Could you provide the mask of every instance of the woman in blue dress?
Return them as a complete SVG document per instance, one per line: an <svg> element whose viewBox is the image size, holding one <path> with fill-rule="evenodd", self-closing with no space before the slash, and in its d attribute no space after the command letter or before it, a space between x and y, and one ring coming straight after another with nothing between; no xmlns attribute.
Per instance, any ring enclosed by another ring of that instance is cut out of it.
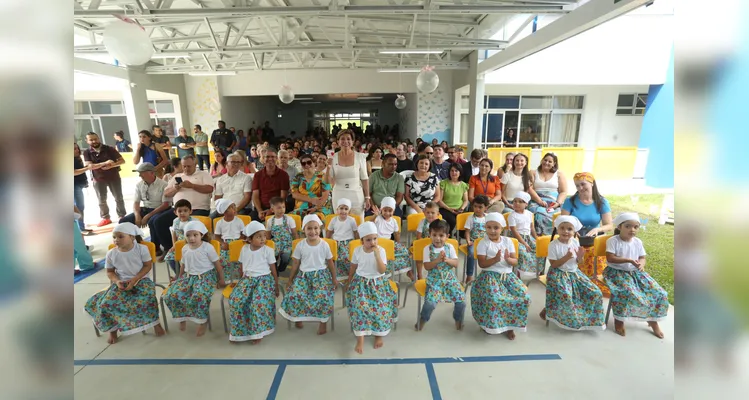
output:
<svg viewBox="0 0 749 400"><path fill-rule="evenodd" d="M142 162L147 162L153 164L158 177L162 177L164 173L164 169L169 163L169 159L160 144L154 143L152 133L146 130L141 130L138 135L140 143L138 145L133 157L133 164L137 165Z"/></svg>

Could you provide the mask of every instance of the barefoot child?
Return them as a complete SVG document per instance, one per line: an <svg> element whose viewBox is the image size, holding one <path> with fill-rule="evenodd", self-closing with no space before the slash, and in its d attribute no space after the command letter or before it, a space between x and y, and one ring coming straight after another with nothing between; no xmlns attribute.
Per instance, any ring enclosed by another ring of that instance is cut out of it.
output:
<svg viewBox="0 0 749 400"><path fill-rule="evenodd" d="M429 237L429 227L432 222L438 219L440 215L439 206L436 202L430 202L432 201L426 203L424 209L424 218L419 222L416 233L416 240ZM417 279L422 279L423 275L423 264L420 260L416 262L417 272ZM415 280L412 272L410 271L406 274L412 281Z"/></svg>
<svg viewBox="0 0 749 400"><path fill-rule="evenodd" d="M505 225L505 220L502 214L495 212L486 214L486 235L477 245L478 264L482 271L478 276L471 291L472 313L480 328L489 334L500 334L504 332L509 340L515 340L515 330L525 333L527 324L530 296L524 284L513 272L513 266L517 265L518 261L514 245L511 239L500 234Z"/></svg>
<svg viewBox="0 0 749 400"><path fill-rule="evenodd" d="M348 310L353 332L357 339L355 350L359 355L363 353L364 336L375 336L374 343L375 350L383 346L382 338L389 333L394 322L397 318L397 295L392 289L385 275L386 269L386 251L377 245L378 231L374 223L365 221L358 229L359 235L362 239L362 246L356 248L352 257L347 290Z"/></svg>
<svg viewBox="0 0 749 400"><path fill-rule="evenodd" d="M305 216L302 224L306 239L298 243L292 254L292 264L288 286L279 313L285 318L294 322L297 328L301 330L303 322L319 322L318 334L321 335L327 332L326 324L333 310L335 288L337 287L336 271L332 253L329 244L320 238L320 233L322 222L315 214Z"/></svg>
<svg viewBox="0 0 749 400"><path fill-rule="evenodd" d="M351 204L351 200L344 198L338 200L336 212L338 217L332 219L327 228L326 237L335 240L338 244L338 251L336 264L337 280L344 280L348 279L350 262L349 247L350 241L358 238L356 220L349 215Z"/></svg>
<svg viewBox="0 0 749 400"><path fill-rule="evenodd" d="M86 302L85 311L94 319L94 323L99 331L109 333L108 343L113 344L117 342L117 332L121 331L124 336L137 333L154 327L157 336L163 335L164 331L160 324L158 307L155 292L155 285L147 276L152 267L152 259L148 248L140 243L143 232L133 223L123 223L116 226L113 231L113 241L116 246L107 252L105 266L111 285L108 289L95 294Z"/></svg>
<svg viewBox="0 0 749 400"><path fill-rule="evenodd" d="M544 265L543 260L536 257L536 231L534 225L534 217L532 212L526 210L531 198L529 194L521 191L517 193L512 202L513 209L508 218L509 226L512 237L518 240L520 257L517 265L522 278L535 278L543 273Z"/></svg>
<svg viewBox="0 0 749 400"><path fill-rule="evenodd" d="M220 256L225 278L229 281L239 278L240 274L239 262L229 262L229 243L238 240L244 240L243 231L245 226L242 220L236 217L236 206L233 201L223 198L216 201L216 212L224 216L216 224L214 234L214 239L220 242Z"/></svg>
<svg viewBox="0 0 749 400"><path fill-rule="evenodd" d="M448 222L441 220L436 220L430 226L430 232L431 244L423 249L423 266L428 271L426 283L427 287L424 299L424 305L421 311L420 320L415 327L419 332L429 320L437 304L441 302L454 303L453 316L457 329L462 331L465 306L465 294L455 274L458 262L458 254L452 245L446 243L449 227Z"/></svg>
<svg viewBox="0 0 749 400"><path fill-rule="evenodd" d="M204 224L198 221L191 221L185 227L186 243L182 249L182 256L180 264L180 272L176 281L170 285L163 296L167 307L171 310L174 320L180 322L180 330L186 330L186 321L189 320L198 324L197 336L203 336L207 327L211 298L216 287L221 288L225 286L224 275L219 256L211 244L207 229Z"/></svg>
<svg viewBox="0 0 749 400"><path fill-rule="evenodd" d="M276 298L279 294L278 277L276 269L276 261L273 249L266 246L266 236L267 232L263 224L253 220L244 230L247 243L242 247L239 257L239 261L242 266L242 276L233 290L229 300L230 332L229 341L234 342L249 341L253 344L259 343L262 338L273 333L275 328Z"/></svg>
<svg viewBox="0 0 749 400"><path fill-rule="evenodd" d="M637 213L622 213L614 219L615 235L608 239L606 243L606 254L608 265L603 274L606 282L611 291L612 309L615 321L615 330L620 336L625 336L624 321L646 321L658 338L665 337L657 322L666 319L669 305L667 292L645 271L646 253L641 240L636 235L640 226L640 219Z"/></svg>
<svg viewBox="0 0 749 400"><path fill-rule="evenodd" d="M286 270L291 256L291 249L293 240L298 239L296 223L292 217L285 215L285 202L283 198L279 197L273 197L269 202L274 216L266 221L266 227L275 245L275 255L278 259L277 272L282 272Z"/></svg>
<svg viewBox="0 0 749 400"><path fill-rule="evenodd" d="M584 250L574 236L583 226L575 216L560 215L554 223L558 237L549 244L548 257L550 268L547 280L546 295L546 307L540 314L541 318L553 322L561 328L574 331L591 330L605 330L602 300L603 296L601 290L583 273L578 268L578 264L583 260Z"/></svg>
<svg viewBox="0 0 749 400"><path fill-rule="evenodd" d="M184 227L188 222L195 220L191 215L191 203L185 199L181 199L174 204L174 211L177 217L173 222L170 230L173 244L180 240L185 240ZM175 260L174 245L173 245L164 256L164 259L170 267L174 273L175 277L179 274L179 268Z"/></svg>
<svg viewBox="0 0 749 400"><path fill-rule="evenodd" d="M411 270L410 254L407 248L400 243L400 225L393 216L396 205L395 199L391 197L384 197L381 202L381 206L377 211L374 223L380 238L394 240L394 245L395 261L387 264L387 274L388 276L406 273Z"/></svg>
<svg viewBox="0 0 749 400"><path fill-rule="evenodd" d="M475 197L472 205L474 214L467 218L465 225L465 238L468 245L467 252L466 277L466 284L470 283L474 278L475 264L475 260L473 256L474 252L474 241L485 236L485 212L489 205L489 198L483 194Z"/></svg>

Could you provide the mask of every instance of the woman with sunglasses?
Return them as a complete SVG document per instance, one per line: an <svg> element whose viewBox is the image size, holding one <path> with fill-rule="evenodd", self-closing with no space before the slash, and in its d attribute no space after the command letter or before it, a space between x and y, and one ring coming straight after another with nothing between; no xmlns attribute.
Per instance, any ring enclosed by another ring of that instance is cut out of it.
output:
<svg viewBox="0 0 749 400"><path fill-rule="evenodd" d="M302 216L312 213L319 212L326 216L333 213L333 211L330 200L330 194L331 186L325 180L325 175L317 170L315 163L311 156L307 154L303 154L300 158L300 163L302 167L302 172L298 174L292 179L291 186L291 195L295 201L295 205L293 213Z"/></svg>

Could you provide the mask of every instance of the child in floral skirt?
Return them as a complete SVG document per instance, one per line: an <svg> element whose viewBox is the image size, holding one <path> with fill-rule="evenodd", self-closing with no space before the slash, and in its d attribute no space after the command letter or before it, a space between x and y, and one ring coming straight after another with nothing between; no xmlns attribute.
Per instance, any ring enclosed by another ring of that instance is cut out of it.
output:
<svg viewBox="0 0 749 400"><path fill-rule="evenodd" d="M286 210L285 205L285 200L280 197L274 197L270 199L270 204L273 216L266 221L266 227L275 245L275 255L277 258L277 272L282 272L286 270L291 256L291 249L293 240L298 239L296 223L292 217L284 214Z"/></svg>
<svg viewBox="0 0 749 400"><path fill-rule="evenodd" d="M512 201L513 210L508 217L509 226L512 237L518 240L519 244L519 257L518 268L522 278L535 278L543 273L544 265L544 260L536 257L536 231L534 225L534 217L532 213L526 209L530 202L531 196L527 193L522 191L517 193L515 197Z"/></svg>
<svg viewBox="0 0 749 400"><path fill-rule="evenodd" d="M326 237L331 238L337 242L338 246L338 251L336 264L337 280L348 280L350 263L349 244L351 240L357 239L357 226L356 221L353 217L349 216L351 205L351 200L344 198L340 198L337 203L336 208L337 217L332 219L327 227Z"/></svg>
<svg viewBox="0 0 749 400"><path fill-rule="evenodd" d="M214 234L214 239L220 242L220 256L225 278L230 281L237 279L240 275L240 267L238 262L231 262L229 258L229 243L238 240L243 240L244 222L236 216L236 206L232 200L223 198L216 201L216 212L223 216L216 224Z"/></svg>
<svg viewBox="0 0 749 400"><path fill-rule="evenodd" d="M387 274L388 276L406 273L411 270L410 255L408 250L400 241L400 225L393 216L396 205L395 199L391 197L384 197L381 202L381 206L379 209L374 221L379 237L385 239L394 240L394 248L395 258L394 262L387 263Z"/></svg>

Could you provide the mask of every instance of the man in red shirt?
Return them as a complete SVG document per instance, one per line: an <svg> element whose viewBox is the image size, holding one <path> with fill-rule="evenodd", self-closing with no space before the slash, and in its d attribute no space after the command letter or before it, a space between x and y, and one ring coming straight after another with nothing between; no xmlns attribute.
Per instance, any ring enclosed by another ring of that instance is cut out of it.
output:
<svg viewBox="0 0 749 400"><path fill-rule="evenodd" d="M264 223L266 215L271 215L270 204L270 199L274 197L280 197L286 200L290 187L290 179L288 175L285 171L278 168L276 164L277 158L277 150L272 146L268 146L266 151L264 167L254 175L252 182L252 200L255 208L251 214L252 219ZM287 213L293 210L286 210Z"/></svg>
<svg viewBox="0 0 749 400"><path fill-rule="evenodd" d="M114 148L101 143L97 134L93 132L89 132L86 136L86 140L89 147L83 152L84 158L84 165L91 166L93 173L94 186L99 202L100 214L102 219L97 226L101 227L112 223L109 212L109 207L107 203L107 190L109 190L115 198L116 204L116 211L120 219L126 216L126 210L122 192L122 185L118 167L126 162L118 151Z"/></svg>

